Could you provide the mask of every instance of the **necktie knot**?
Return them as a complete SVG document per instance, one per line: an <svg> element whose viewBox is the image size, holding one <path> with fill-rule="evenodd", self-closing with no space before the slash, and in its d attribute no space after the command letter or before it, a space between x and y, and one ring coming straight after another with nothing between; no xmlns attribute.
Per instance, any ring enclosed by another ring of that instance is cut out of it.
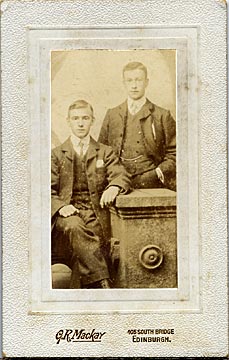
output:
<svg viewBox="0 0 229 360"><path fill-rule="evenodd" d="M138 105L134 102L132 102L130 106L130 111L132 115L135 115L137 113L138 109Z"/></svg>

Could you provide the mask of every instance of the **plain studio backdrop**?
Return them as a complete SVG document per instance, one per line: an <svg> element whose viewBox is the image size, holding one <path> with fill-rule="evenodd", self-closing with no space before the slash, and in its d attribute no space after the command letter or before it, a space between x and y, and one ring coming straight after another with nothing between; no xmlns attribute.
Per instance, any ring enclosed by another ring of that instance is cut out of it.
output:
<svg viewBox="0 0 229 360"><path fill-rule="evenodd" d="M128 62L137 61L142 62L147 68L148 72L149 84L146 90L146 95L148 99L159 106L170 110L175 119L176 113L176 50L171 50L72 50L68 51L51 51L51 103L52 125L52 147L59 145L69 136L70 132L66 119L69 105L74 101L79 99L83 99L89 102L94 108L95 121L90 133L97 139L107 109L112 108L122 103L126 98L126 92L123 83L122 72L123 68Z"/></svg>

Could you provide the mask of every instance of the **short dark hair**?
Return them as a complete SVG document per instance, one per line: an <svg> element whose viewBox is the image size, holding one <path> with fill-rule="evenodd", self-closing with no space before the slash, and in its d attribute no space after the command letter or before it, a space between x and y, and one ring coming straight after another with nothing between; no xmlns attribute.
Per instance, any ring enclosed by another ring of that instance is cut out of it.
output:
<svg viewBox="0 0 229 360"><path fill-rule="evenodd" d="M89 108L91 110L92 114L92 116L94 115L94 111L92 106L91 105L91 104L84 100L78 100L74 101L69 107L68 112L68 119L70 116L70 111L74 109L87 108Z"/></svg>
<svg viewBox="0 0 229 360"><path fill-rule="evenodd" d="M123 69L123 75L124 77L124 72L128 71L133 70L139 69L144 71L146 79L147 77L147 69L145 65L144 65L140 62L131 62L127 64L126 64Z"/></svg>

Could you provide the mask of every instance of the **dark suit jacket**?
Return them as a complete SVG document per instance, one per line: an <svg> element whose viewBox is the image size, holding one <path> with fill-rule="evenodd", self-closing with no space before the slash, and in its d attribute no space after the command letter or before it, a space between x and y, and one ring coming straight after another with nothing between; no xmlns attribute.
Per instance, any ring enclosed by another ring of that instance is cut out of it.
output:
<svg viewBox="0 0 229 360"><path fill-rule="evenodd" d="M90 196L92 203L93 209L102 227L105 239L110 237L110 232L109 211L100 207L99 203L101 195L105 188L112 185L118 186L128 192L130 185L130 181L125 170L118 160L111 148L103 144L100 144L91 138L86 157L86 171ZM51 206L52 226L55 222L55 216L60 208L71 203L70 202L72 197L73 185L73 158L74 152L70 137L63 144L52 150L51 167Z"/></svg>
<svg viewBox="0 0 229 360"><path fill-rule="evenodd" d="M165 181L165 187L175 190L176 188L176 125L175 121L168 110L166 110L152 103L148 99L138 115L142 130L144 143L147 154L151 158L153 163L160 168L164 175ZM125 126L128 110L127 105L127 101L118 106L107 111L99 136L99 142L111 146L116 154L120 157L121 153L125 131ZM154 135L152 129L152 123L154 126L156 138Z"/></svg>

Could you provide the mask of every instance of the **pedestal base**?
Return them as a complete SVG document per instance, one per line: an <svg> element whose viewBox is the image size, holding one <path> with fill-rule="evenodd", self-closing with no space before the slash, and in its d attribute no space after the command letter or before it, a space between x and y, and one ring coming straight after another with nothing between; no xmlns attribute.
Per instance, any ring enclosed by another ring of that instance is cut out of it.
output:
<svg viewBox="0 0 229 360"><path fill-rule="evenodd" d="M176 193L166 189L138 189L127 195L122 195L117 198L116 207L111 210L111 218L112 236L116 243L119 241L119 263L115 280L115 287L126 288L172 288L177 287L177 254L176 231Z"/></svg>

